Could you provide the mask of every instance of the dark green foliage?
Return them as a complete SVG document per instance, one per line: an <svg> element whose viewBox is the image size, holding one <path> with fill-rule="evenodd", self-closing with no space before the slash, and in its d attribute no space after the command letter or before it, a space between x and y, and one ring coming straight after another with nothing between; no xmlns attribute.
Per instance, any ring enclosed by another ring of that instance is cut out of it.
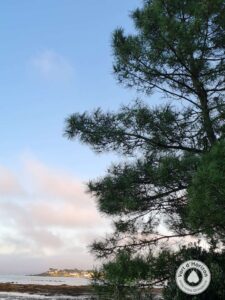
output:
<svg viewBox="0 0 225 300"><path fill-rule="evenodd" d="M96 110L91 114L86 113L81 114L77 113L70 116L66 121L67 126L65 132L66 136L71 139L77 137L84 143L90 145L96 152L117 151L126 155L134 155L137 153L141 153L145 154L154 151L182 150L194 153L201 153L205 145L203 141L204 133L196 119L196 115L190 108L180 112L167 105L153 109L138 100L133 106L123 106L117 113L103 113L100 108Z"/></svg>
<svg viewBox="0 0 225 300"><path fill-rule="evenodd" d="M103 266L102 273L114 285L139 284L141 279L146 280L150 285L155 278L165 280L163 274L172 276L166 291L167 299L190 299L176 289L174 282L174 272L179 263L187 257L193 258L196 256L209 264L215 277L208 294L203 294L201 299L224 299L224 273L220 265L223 261L224 254L219 255L215 251L207 252L196 247L179 251L172 254L165 250L156 257L152 256L152 249L160 243L174 237L181 238L190 235L200 239L209 238L216 248L217 242L224 243L225 225L224 209L225 177L225 147L224 143L225 129L225 0L149 0L143 2L143 7L131 13L137 34L127 35L122 28L114 31L112 44L114 52L114 72L120 83L149 95L155 91L161 92L168 99L176 101L174 105L166 103L154 108L137 101L132 105L123 106L116 112L103 112L100 108L91 113L75 113L66 120L65 135L71 139L77 138L94 149L98 153L112 151L120 153L126 161L111 167L105 176L89 183L89 190L96 198L100 212L112 217L116 232L102 241L94 241L92 248L97 257L116 259ZM159 233L159 224L167 226L168 234ZM137 257L137 251L144 255Z"/></svg>
<svg viewBox="0 0 225 300"><path fill-rule="evenodd" d="M169 300L173 299L178 300L207 300L211 299L216 300L220 300L225 299L225 271L224 267L225 263L225 252L220 253L210 252L204 250L197 246L193 247L183 247L180 251L176 253L175 260L171 263L170 276L167 287L164 289L163 294L165 300ZM208 267L211 273L211 282L207 290L201 294L194 296L187 295L182 292L177 286L175 280L175 275L176 271L180 264L190 259L196 259L201 261L205 263Z"/></svg>
<svg viewBox="0 0 225 300"><path fill-rule="evenodd" d="M99 289L104 288L104 292L109 291L113 292L117 291L118 295L124 291L128 292L131 287L135 286L137 291L145 291L145 295L151 295L151 288L162 282L167 281L167 284L163 291L164 300L170 300L174 299L179 300L186 300L190 299L199 300L207 300L211 299L216 300L220 300L225 299L225 271L224 267L225 263L225 252L219 253L204 250L196 245L185 247L181 248L175 253L170 250L164 250L156 255L149 254L147 257L142 255L132 256L128 251L120 251L114 260L103 265L100 270L101 278L98 277ZM211 274L211 283L207 290L202 294L195 296L189 296L180 291L175 282L175 275L177 270L181 263L191 259L199 260L203 262L209 267ZM146 299L145 298L138 298L132 298L135 299Z"/></svg>
<svg viewBox="0 0 225 300"><path fill-rule="evenodd" d="M151 267L155 258L151 255L147 258L140 255L132 256L130 252L126 250L122 250L118 252L116 257L110 262L104 264L101 268L93 277L93 281L94 285L98 292L103 298L106 297L105 299L132 299L137 300L152 299L151 286L147 285L146 287L146 282L148 282L153 274L153 271Z"/></svg>
<svg viewBox="0 0 225 300"><path fill-rule="evenodd" d="M193 228L201 229L210 236L225 241L225 141L216 144L211 151L203 156L197 171L193 176L192 183L188 189L189 203L188 202L189 210L189 220Z"/></svg>
<svg viewBox="0 0 225 300"><path fill-rule="evenodd" d="M151 0L145 2L144 7L133 12L132 17L136 26L137 31L137 35L125 35L123 30L119 29L114 33L113 44L115 59L114 70L120 82L128 86L137 88L148 93L156 89L160 90L175 99L182 99L190 103L202 111L202 119L208 139L211 145L215 141L216 137L215 132L212 127L212 120L210 117L210 111L212 107L217 106L223 102L224 82L225 68L224 64L225 18L225 4L223 0L203 0L199 1L191 0L186 1L174 0Z"/></svg>
<svg viewBox="0 0 225 300"><path fill-rule="evenodd" d="M138 256L132 258L131 254L127 251L120 251L117 256L116 261L112 261L108 263L103 265L104 275L105 273L104 280L110 282L110 284L113 284L117 286L122 285L131 285L135 283L137 283L141 280L144 280L148 278L149 269L149 265L142 258Z"/></svg>
<svg viewBox="0 0 225 300"><path fill-rule="evenodd" d="M198 92L194 84L194 80L200 80L207 87L212 88L219 76L224 77L224 66L221 62L221 58L224 53L224 14L225 6L224 1L220 0L213 1L207 0L200 1L190 0L186 1L174 0L151 0L145 2L144 7L133 12L132 16L137 30L137 35L125 35L123 30L119 29L115 31L113 39L113 46L115 58L114 70L118 75L121 82L131 86L143 88L148 92L153 88L175 90L181 97L191 95L195 98Z"/></svg>

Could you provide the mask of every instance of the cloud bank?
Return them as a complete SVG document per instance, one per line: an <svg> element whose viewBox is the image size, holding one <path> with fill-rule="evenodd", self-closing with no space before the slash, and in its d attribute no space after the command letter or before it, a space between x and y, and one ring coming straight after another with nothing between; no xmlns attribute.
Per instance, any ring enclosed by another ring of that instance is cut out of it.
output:
<svg viewBox="0 0 225 300"><path fill-rule="evenodd" d="M17 273L29 273L43 271L43 268L54 267L70 267L91 268L95 260L88 251L87 247L94 238L101 236L110 228L109 222L98 213L94 200L86 192L86 186L78 179L68 173L50 168L37 160L27 158L23 160L22 171L18 174L0 165L0 273L12 272ZM21 268L21 260L25 262ZM7 264L10 260L10 266Z"/></svg>

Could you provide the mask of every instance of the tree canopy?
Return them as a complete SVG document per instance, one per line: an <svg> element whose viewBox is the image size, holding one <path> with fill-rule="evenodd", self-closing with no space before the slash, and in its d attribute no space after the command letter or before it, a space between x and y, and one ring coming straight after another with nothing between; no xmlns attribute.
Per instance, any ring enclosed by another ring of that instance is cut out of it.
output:
<svg viewBox="0 0 225 300"><path fill-rule="evenodd" d="M149 104L138 100L132 104L122 106L117 112L103 112L99 107L92 113L85 112L72 114L66 121L65 135L70 139L77 138L94 149L98 153L112 151L120 153L124 158L122 162L109 168L105 176L88 183L89 190L95 197L101 212L112 217L114 223L115 233L101 241L94 241L92 249L98 257L109 257L117 254L123 249L131 251L135 257L136 250L148 251L156 246L158 242L175 237L195 236L199 238L206 238L223 243L225 226L224 215L225 211L224 184L225 172L224 163L225 105L224 101L225 81L225 0L150 0L143 2L142 8L138 8L131 14L135 27L135 33L127 35L122 28L115 30L112 41L114 56L114 72L119 82L129 88L136 89L149 96ZM154 107L150 106L151 94L156 91L160 92L167 100ZM162 221L167 225L168 234L162 234L158 229Z"/></svg>

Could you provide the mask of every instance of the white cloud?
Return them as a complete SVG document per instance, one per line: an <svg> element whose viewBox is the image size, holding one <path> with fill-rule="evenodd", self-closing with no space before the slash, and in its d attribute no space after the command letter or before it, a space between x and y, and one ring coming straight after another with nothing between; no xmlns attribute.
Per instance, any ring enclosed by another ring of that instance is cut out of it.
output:
<svg viewBox="0 0 225 300"><path fill-rule="evenodd" d="M60 258L62 268L65 257L74 255L79 267L79 265L84 256L86 261L82 262L82 266L91 267L90 263L94 259L88 252L87 246L98 236L103 235L108 230L110 230L109 221L101 217L96 207L94 200L85 192L86 188L82 182L70 174L59 170L50 168L37 160L24 158L21 173L17 174L5 168L0 167L0 195L4 195L0 200L0 262L2 256L9 254L17 272L17 265L13 258L26 253L28 261L36 255L43 259L46 263L46 269L52 265L47 265L46 257L52 257L53 262L55 257ZM23 174L23 183L20 182L21 174Z"/></svg>
<svg viewBox="0 0 225 300"><path fill-rule="evenodd" d="M0 194L1 196L14 195L22 195L24 192L22 187L18 179L11 171L4 167L0 166Z"/></svg>
<svg viewBox="0 0 225 300"><path fill-rule="evenodd" d="M73 75L74 71L72 64L63 56L54 51L50 50L44 50L33 57L31 61L33 66L39 73L44 79L53 80L66 80L70 79Z"/></svg>

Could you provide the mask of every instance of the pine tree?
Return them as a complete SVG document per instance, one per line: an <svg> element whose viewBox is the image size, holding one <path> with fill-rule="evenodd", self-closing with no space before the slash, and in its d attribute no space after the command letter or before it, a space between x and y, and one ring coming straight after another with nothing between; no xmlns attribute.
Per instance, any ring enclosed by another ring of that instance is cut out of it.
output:
<svg viewBox="0 0 225 300"><path fill-rule="evenodd" d="M122 106L117 112L104 112L99 108L92 113L75 113L66 120L65 134L71 139L77 138L82 142L89 145L97 152L115 151L121 154L126 162L112 166L105 176L88 184L90 192L96 197L99 210L113 219L115 230L114 234L103 241L94 241L92 249L98 257L114 257L122 251L129 251L134 258L138 250L147 253L161 242L175 237L181 239L186 236L193 236L199 238L206 238L223 243L225 224L225 194L224 181L220 179L225 177L224 158L224 145L225 126L224 122L225 110L224 96L225 86L225 0L149 0L144 2L142 8L135 10L131 16L135 24L136 34L127 35L122 28L114 31L112 44L114 53L114 72L120 83L129 88L134 88L149 96L149 104L138 100L134 104ZM151 94L157 91L162 93L167 100L156 107L151 107ZM158 226L164 222L169 234L161 234ZM205 200L205 189L207 185L209 197ZM216 190L217 196L211 197ZM215 163L208 164L215 159Z"/></svg>

